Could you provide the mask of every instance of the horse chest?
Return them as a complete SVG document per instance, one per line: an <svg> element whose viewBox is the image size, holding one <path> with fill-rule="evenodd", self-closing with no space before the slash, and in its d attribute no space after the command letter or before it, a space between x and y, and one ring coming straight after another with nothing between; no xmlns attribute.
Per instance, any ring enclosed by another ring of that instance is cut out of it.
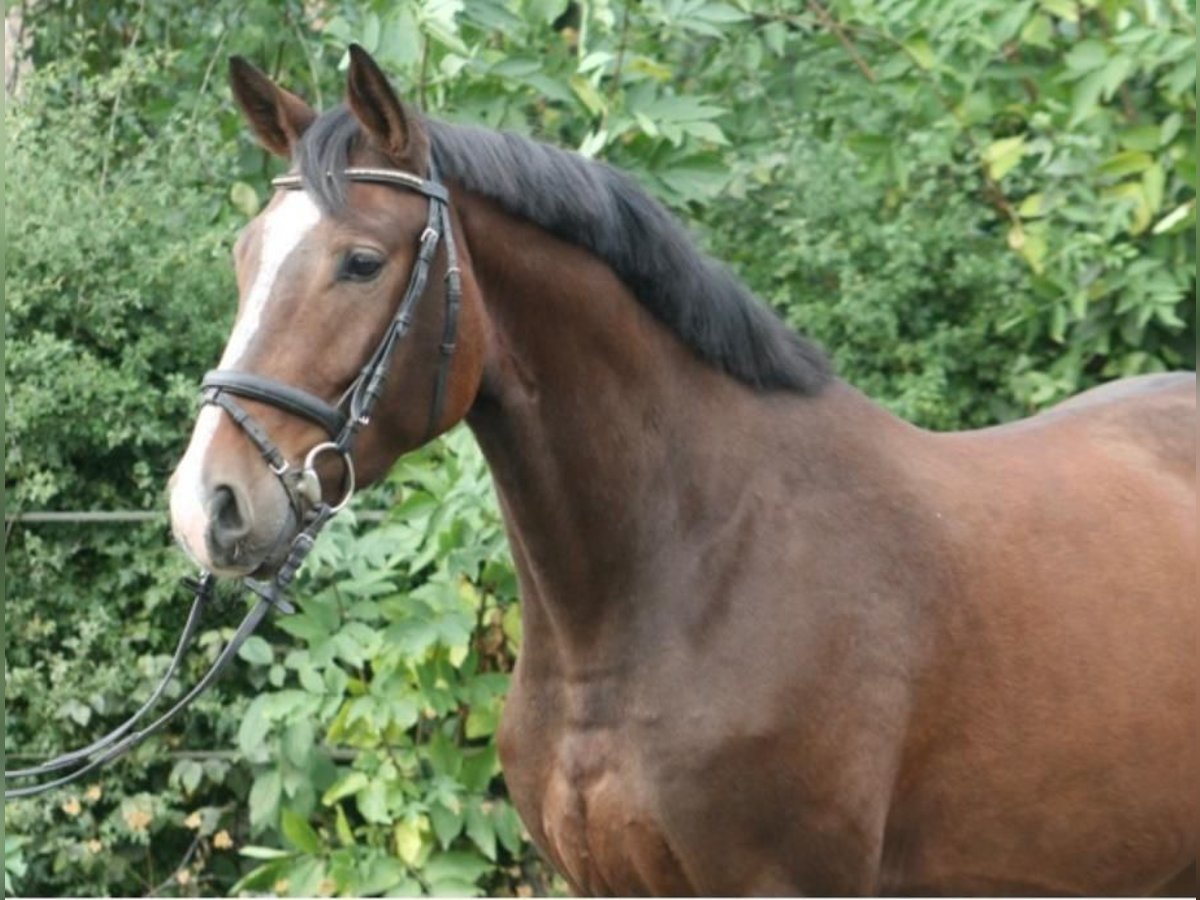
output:
<svg viewBox="0 0 1200 900"><path fill-rule="evenodd" d="M654 802L655 791L638 759L642 749L632 745L628 736L617 729L602 727L566 727L549 735L511 727L506 729L502 742L506 776L515 802L539 847L570 882L574 891L591 894L684 894L693 892L675 858Z"/></svg>

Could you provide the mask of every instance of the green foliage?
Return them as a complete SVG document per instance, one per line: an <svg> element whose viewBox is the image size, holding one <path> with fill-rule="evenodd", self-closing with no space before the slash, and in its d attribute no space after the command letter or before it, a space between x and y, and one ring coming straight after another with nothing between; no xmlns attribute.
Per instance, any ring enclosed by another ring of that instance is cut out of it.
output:
<svg viewBox="0 0 1200 900"><path fill-rule="evenodd" d="M156 54L119 68L103 79L80 81L61 97L39 89L58 75L52 68L33 84L20 113L10 116L6 198L8 215L21 225L8 236L12 267L6 295L9 333L7 426L11 435L6 470L10 507L51 507L64 495L79 503L146 508L159 496L161 478L180 442L179 427L195 404L188 372L211 359L232 319L225 301L233 285L225 264L231 210L209 187L223 153L211 134L192 127L188 117L172 117L159 140L118 148L131 154L116 171L111 164L115 152L92 137L106 132L115 98L122 88L143 86L160 77L171 58ZM141 448L137 461L117 478L111 473L130 456L130 446Z"/></svg>
<svg viewBox="0 0 1200 900"><path fill-rule="evenodd" d="M1023 413L1021 399L1010 385L1012 365L1023 349L1013 334L998 335L996 321L1020 307L1027 275L1019 259L996 245L993 214L951 188L954 176L970 178L960 171L929 169L912 178L904 201L883 212L877 192L862 189L860 168L849 151L799 137L793 147L758 161L705 216L720 227L710 233L716 253L736 266L763 297L785 312L790 322L834 350L841 374L869 395L881 399L899 415L934 428L980 426ZM803 190L781 190L782 185L804 184Z"/></svg>
<svg viewBox="0 0 1200 900"><path fill-rule="evenodd" d="M248 140L223 83L223 56L243 52L320 105L338 98L346 42L356 39L378 55L404 95L444 118L518 130L624 167L691 221L705 243L794 324L830 346L845 377L908 418L937 429L981 425L1024 414L1108 376L1194 365L1195 71L1193 20L1171 0L832 0L804 4L734 0L382 0L162 2L39 2L33 75L8 115L7 439L9 508L156 509L191 424L196 379L217 357L235 306L228 247L265 198L274 164ZM379 526L340 520L321 540L295 591L299 613L276 619L242 650L242 664L177 725L83 787L5 806L7 894L505 894L562 890L528 844L496 766L495 729L520 636L515 581L483 462L464 430L400 462L383 486L357 504L391 509ZM85 743L132 711L165 667L184 613L173 581L187 569L160 522L133 529L18 525L8 543L7 751L45 753ZM231 603L210 625L186 677L196 679L242 611Z"/></svg>
<svg viewBox="0 0 1200 900"><path fill-rule="evenodd" d="M466 432L460 429L435 449L409 457L396 468L384 490L401 498L385 522L366 531L340 519L316 549L297 592L299 611L278 624L292 639L284 649L252 643L244 654L265 684L247 711L236 739L242 755L256 766L248 801L252 833L281 833L283 855L268 854L238 885L244 890L271 884L277 892L309 896L323 885L337 894L420 893L465 895L514 891L517 880L549 878L529 849L517 815L503 794L494 737L519 636L514 579L483 463Z"/></svg>
<svg viewBox="0 0 1200 900"><path fill-rule="evenodd" d="M975 225L1006 245L1028 268L1011 298L987 312L994 337L1014 349L1003 387L1028 410L1044 405L1106 378L1195 365L1193 292L1195 265L1195 25L1191 13L1172 3L1119 0L911 0L895 3L837 0L811 22L780 16L789 26L774 41L785 57L796 40L805 42L805 58L792 72L815 101L808 118L823 141L843 143L859 157L863 182L882 190L881 213L903 217L907 203L926 203L929 197L968 198L976 208ZM738 105L743 114L756 114L773 90L769 82Z"/></svg>
<svg viewBox="0 0 1200 900"><path fill-rule="evenodd" d="M92 78L71 60L43 64L7 114L6 198L9 227L6 335L6 488L8 509L160 508L165 477L184 444L195 404L192 372L212 363L231 319L228 243L241 217L210 186L234 154L228 143L202 125L211 97L149 117L128 114L133 96L150 108L178 55L149 49ZM182 621L175 581L188 567L169 544L164 520L137 528L15 527L7 541L6 751L11 766L35 762L12 754L47 754L86 743L133 711L165 669ZM5 806L6 827L25 839L18 849L20 865L5 872L20 893L144 894L155 887L196 838L183 821L199 805L232 809L236 789L226 785L227 762L205 761L198 778L174 779L163 743L153 742L82 789ZM201 746L227 746L240 705L238 690L210 695L172 741L202 735ZM227 612L212 622L186 675L194 680L215 655ZM192 856L214 850L208 840Z"/></svg>

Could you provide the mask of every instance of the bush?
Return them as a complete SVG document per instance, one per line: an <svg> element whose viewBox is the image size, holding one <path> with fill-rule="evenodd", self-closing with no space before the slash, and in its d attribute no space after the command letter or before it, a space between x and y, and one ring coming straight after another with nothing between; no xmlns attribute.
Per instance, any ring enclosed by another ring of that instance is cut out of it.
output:
<svg viewBox="0 0 1200 900"><path fill-rule="evenodd" d="M202 127L204 108L180 110L149 131L142 119L122 117L120 97L150 101L173 61L167 52L133 55L103 78L84 78L77 64L43 65L8 110L7 209L9 228L6 339L6 509L161 509L166 475L181 452L195 405L194 374L215 360L231 319L233 286L226 248L240 218L213 178L231 160L230 146ZM6 545L8 635L6 752L11 766L31 763L16 753L47 755L87 743L132 712L164 670L181 626L183 597L175 582L188 568L169 540L164 519L139 527L15 526ZM47 799L6 804L6 826L25 838L16 889L39 894L144 894L166 878L195 838L185 821L195 805L233 807L228 762L208 761L198 781L172 770L170 745L229 746L240 707L238 687L228 684L209 696L163 741L154 741L78 790L61 791ZM201 638L203 650L187 669L193 680L214 655L221 629L237 612L225 609Z"/></svg>
<svg viewBox="0 0 1200 900"><path fill-rule="evenodd" d="M1020 261L994 239L996 218L990 209L972 203L960 187L971 174L929 167L912 175L905 199L889 204L886 192L863 178L862 163L845 150L803 138L793 147L750 172L731 197L715 203L706 219L721 226L709 236L717 255L734 263L758 293L782 311L791 324L831 348L840 375L905 418L927 427L946 429L985 425L1026 412L1008 374L1022 347L1013 337L998 334L997 322L1018 309L1029 287Z"/></svg>

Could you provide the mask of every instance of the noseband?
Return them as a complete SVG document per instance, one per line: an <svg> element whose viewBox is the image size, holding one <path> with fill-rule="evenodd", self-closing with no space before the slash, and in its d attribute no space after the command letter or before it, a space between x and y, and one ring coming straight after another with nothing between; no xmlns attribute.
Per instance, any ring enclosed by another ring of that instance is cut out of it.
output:
<svg viewBox="0 0 1200 900"><path fill-rule="evenodd" d="M202 381L202 402L223 408L257 448L273 473L279 478L303 528L293 540L283 565L269 583L245 577L241 584L259 598L206 674L173 706L147 726L134 730L162 695L196 633L203 609L213 598L216 576L206 571L186 582L194 591L193 604L168 670L148 700L126 722L88 746L59 756L39 766L5 772L5 780L35 778L73 770L50 780L4 791L5 800L38 794L72 782L140 744L183 710L216 679L272 607L288 613L293 610L283 595L325 524L348 503L356 488L352 454L359 431L368 424L384 389L396 345L410 330L417 304L424 294L439 242L444 238L447 258L443 336L425 438L432 438L442 418L449 370L455 347L462 278L448 208L449 196L431 160L429 179L399 170L350 167L342 173L348 180L396 186L422 194L429 199L429 209L409 281L399 306L373 353L335 405L303 389L253 373L220 369L207 372ZM309 448L299 469L293 468L266 430L235 398L265 403L320 426L331 439ZM337 454L346 466L342 497L333 505L325 503L315 463L325 454ZM289 190L303 190L303 180L296 174L274 178L273 187Z"/></svg>

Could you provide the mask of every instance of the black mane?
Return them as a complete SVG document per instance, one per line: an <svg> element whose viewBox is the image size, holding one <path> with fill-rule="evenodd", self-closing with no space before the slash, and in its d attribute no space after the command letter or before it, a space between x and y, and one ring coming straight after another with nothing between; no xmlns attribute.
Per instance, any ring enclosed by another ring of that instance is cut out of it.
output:
<svg viewBox="0 0 1200 900"><path fill-rule="evenodd" d="M698 252L687 232L628 176L613 167L512 134L424 120L434 161L442 176L496 202L510 214L526 219L555 236L585 248L607 263L658 321L668 327L702 359L751 387L815 394L831 379L830 362L822 349L789 329L721 264ZM296 154L306 187L328 211L337 211L345 202L346 180L339 177L361 132L357 122L344 106L322 114L306 131Z"/></svg>

